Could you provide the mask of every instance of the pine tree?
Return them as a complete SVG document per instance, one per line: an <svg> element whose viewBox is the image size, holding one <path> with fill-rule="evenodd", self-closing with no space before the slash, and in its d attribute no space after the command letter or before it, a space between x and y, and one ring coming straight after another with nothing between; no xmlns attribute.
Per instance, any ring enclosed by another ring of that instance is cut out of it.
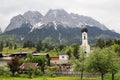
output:
<svg viewBox="0 0 120 80"><path fill-rule="evenodd" d="M74 44L76 43L72 44L72 52L75 57L78 58L79 54L79 48L78 44Z"/></svg>
<svg viewBox="0 0 120 80"><path fill-rule="evenodd" d="M38 51L39 53L42 48L42 44L40 40L37 44L36 49L37 53Z"/></svg>
<svg viewBox="0 0 120 80"><path fill-rule="evenodd" d="M9 49L12 49L13 48L13 44L11 43L9 43Z"/></svg>
<svg viewBox="0 0 120 80"><path fill-rule="evenodd" d="M0 52L2 52L4 47L4 46L3 42L0 42Z"/></svg>
<svg viewBox="0 0 120 80"><path fill-rule="evenodd" d="M9 47L9 42L7 40L5 47Z"/></svg>
<svg viewBox="0 0 120 80"><path fill-rule="evenodd" d="M17 45L15 43L14 48L15 49L17 49Z"/></svg>

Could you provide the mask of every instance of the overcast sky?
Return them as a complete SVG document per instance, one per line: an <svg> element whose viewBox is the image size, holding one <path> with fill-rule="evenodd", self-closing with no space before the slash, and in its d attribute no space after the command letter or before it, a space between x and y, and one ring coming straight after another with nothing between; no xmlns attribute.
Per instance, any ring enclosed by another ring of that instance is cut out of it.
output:
<svg viewBox="0 0 120 80"><path fill-rule="evenodd" d="M27 11L30 10L34 11L38 11L44 15L46 14L49 9L64 9L69 13L74 12L72 13L76 13L82 15L89 16L95 19L105 25L110 29L112 29L120 33L120 0L0 0L0 27L1 27L3 31L9 23L11 18L14 16L19 15L17 14L22 14Z"/></svg>

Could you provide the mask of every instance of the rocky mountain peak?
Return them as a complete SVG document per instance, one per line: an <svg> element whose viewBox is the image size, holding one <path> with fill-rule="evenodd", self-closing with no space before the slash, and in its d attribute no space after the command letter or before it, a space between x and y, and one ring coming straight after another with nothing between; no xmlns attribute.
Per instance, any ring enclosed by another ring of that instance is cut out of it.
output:
<svg viewBox="0 0 120 80"><path fill-rule="evenodd" d="M50 9L46 14L45 16L49 17L50 16L55 17L59 17L67 15L70 15L63 9Z"/></svg>
<svg viewBox="0 0 120 80"><path fill-rule="evenodd" d="M47 23L55 21L60 22L63 24L67 25L72 26L74 21L72 19L70 15L63 9L54 9L56 10L50 9L46 14L44 18L43 19L43 23Z"/></svg>
<svg viewBox="0 0 120 80"><path fill-rule="evenodd" d="M70 14L72 18L75 22L77 25L78 26L82 24L80 23L84 24L92 26L90 27L95 26L103 30L108 30L108 28L107 27L96 20L88 16L80 15L72 13Z"/></svg>
<svg viewBox="0 0 120 80"><path fill-rule="evenodd" d="M43 17L43 15L37 11L28 11L23 14L24 18L28 21L33 25L41 21Z"/></svg>
<svg viewBox="0 0 120 80"><path fill-rule="evenodd" d="M21 14L19 15L18 15L14 17L10 20L10 23L5 30L5 32L8 31L18 28L20 28L20 26L24 23L28 23L28 22Z"/></svg>

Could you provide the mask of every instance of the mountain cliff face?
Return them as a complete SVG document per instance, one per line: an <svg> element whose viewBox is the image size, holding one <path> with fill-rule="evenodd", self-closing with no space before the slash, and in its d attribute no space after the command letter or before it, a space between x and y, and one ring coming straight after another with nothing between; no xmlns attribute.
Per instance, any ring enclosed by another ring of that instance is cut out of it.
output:
<svg viewBox="0 0 120 80"><path fill-rule="evenodd" d="M5 30L5 32L8 31L18 28L20 28L20 26L24 23L28 23L28 22L22 15L18 15L14 17L10 20L10 23Z"/></svg>
<svg viewBox="0 0 120 80"><path fill-rule="evenodd" d="M92 26L90 27L95 26L103 30L108 30L108 28L104 25L90 17L76 14L72 13L70 14L72 18L73 18L77 25L75 26L79 26L83 23L89 25L90 25Z"/></svg>
<svg viewBox="0 0 120 80"><path fill-rule="evenodd" d="M26 12L22 15L19 15L12 18L9 25L7 27L4 33L2 34L7 35L16 35L17 37L18 38L13 40L16 40L18 42L22 41L22 42L26 40L30 40L34 42L36 42L40 40L43 42L49 43L51 42L58 44L62 44L64 43L66 44L79 43L80 45L81 41L81 31L82 25L86 25L86 26L88 29L88 34L89 42L91 43L95 43L97 39L101 38L103 39L107 39L120 38L120 34L117 33L109 30L108 28L99 22L95 20L90 17L76 14L72 13L70 14L65 11L66 10L60 9L61 10L56 9L54 10L49 10L46 14L45 16L41 15L39 12L35 11L30 11Z"/></svg>
<svg viewBox="0 0 120 80"><path fill-rule="evenodd" d="M18 28L20 28L22 24L28 23L32 25L33 25L41 21L42 17L43 17L39 12L35 11L27 11L29 12L25 12L22 16L21 14L16 16L11 19L10 23L5 30L5 32ZM31 26L30 25L30 27L31 27Z"/></svg>
<svg viewBox="0 0 120 80"><path fill-rule="evenodd" d="M65 25L67 25L71 27L75 26L74 25L74 20L72 18L65 10L61 9L62 10L49 10L43 19L42 23L43 22L44 23L48 23L53 21L60 22Z"/></svg>
<svg viewBox="0 0 120 80"><path fill-rule="evenodd" d="M44 16L37 11L27 11L29 12L25 12L23 15L24 18L29 22L31 22L29 23L33 25L41 21L43 17Z"/></svg>

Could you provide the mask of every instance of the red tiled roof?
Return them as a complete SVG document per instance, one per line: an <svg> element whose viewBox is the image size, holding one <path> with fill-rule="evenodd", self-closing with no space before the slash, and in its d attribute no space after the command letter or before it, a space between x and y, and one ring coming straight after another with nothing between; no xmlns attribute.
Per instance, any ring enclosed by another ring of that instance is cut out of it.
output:
<svg viewBox="0 0 120 80"><path fill-rule="evenodd" d="M51 60L59 60L59 57L51 57Z"/></svg>

